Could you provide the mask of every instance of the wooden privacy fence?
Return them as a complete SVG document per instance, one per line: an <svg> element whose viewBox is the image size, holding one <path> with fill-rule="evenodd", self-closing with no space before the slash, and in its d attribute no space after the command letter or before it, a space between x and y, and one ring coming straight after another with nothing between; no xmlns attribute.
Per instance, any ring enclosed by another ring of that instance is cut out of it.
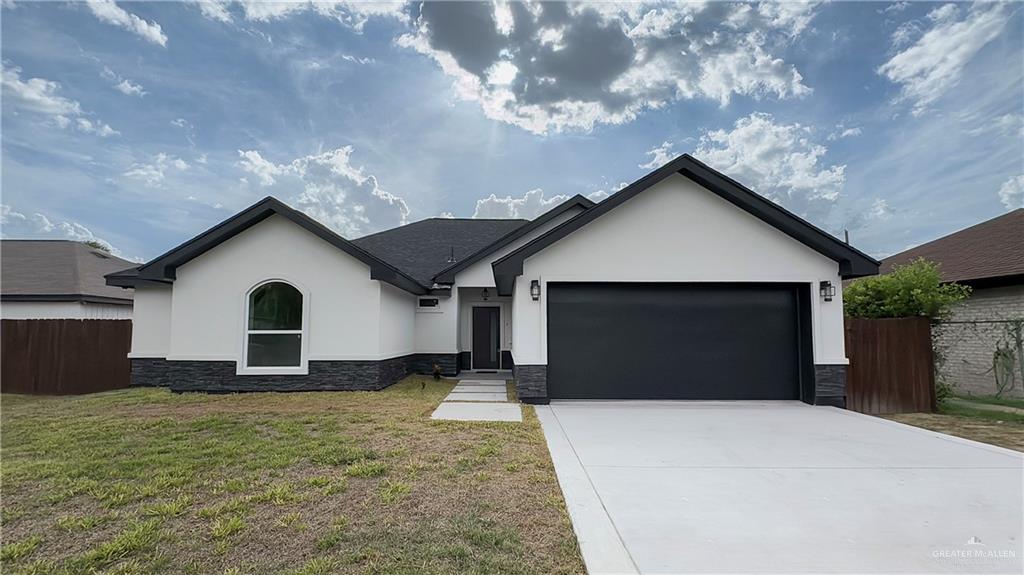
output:
<svg viewBox="0 0 1024 575"><path fill-rule="evenodd" d="M936 403L930 319L915 317L894 319L872 319L846 318L845 330L846 350L850 362L846 392L848 409L869 414L932 412Z"/></svg>
<svg viewBox="0 0 1024 575"><path fill-rule="evenodd" d="M54 395L89 393L129 387L130 363L127 356L130 350L132 322L128 320L86 320L54 319L50 320L1 320L0 325L0 388L3 392Z"/></svg>

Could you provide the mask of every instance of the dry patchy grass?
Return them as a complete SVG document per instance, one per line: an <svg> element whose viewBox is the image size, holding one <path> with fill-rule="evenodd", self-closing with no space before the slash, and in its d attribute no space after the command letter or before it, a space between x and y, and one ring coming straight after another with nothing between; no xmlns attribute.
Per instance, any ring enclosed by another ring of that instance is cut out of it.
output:
<svg viewBox="0 0 1024 575"><path fill-rule="evenodd" d="M539 425L531 408L524 408L524 423L431 422L429 415L453 385L414 376L382 392L278 393L228 395L172 394L164 390L134 389L86 396L54 398L5 395L2 399L2 569L4 573L427 573L578 573L584 570Z"/></svg>
<svg viewBox="0 0 1024 575"><path fill-rule="evenodd" d="M902 423L1019 451L1024 451L1024 418L1010 414L1002 414L995 412L973 413L976 410L943 408L944 413L922 413L890 415L885 417Z"/></svg>

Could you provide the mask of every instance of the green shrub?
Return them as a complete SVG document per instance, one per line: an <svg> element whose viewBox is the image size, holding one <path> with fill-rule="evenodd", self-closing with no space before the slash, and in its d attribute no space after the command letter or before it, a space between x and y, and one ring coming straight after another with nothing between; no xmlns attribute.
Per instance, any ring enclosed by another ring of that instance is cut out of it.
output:
<svg viewBox="0 0 1024 575"><path fill-rule="evenodd" d="M845 312L849 317L874 318L926 317L933 319L941 319L947 317L954 305L970 295L970 287L952 283L942 283L938 264L920 258L906 265L895 265L890 273L858 279L845 288L843 295Z"/></svg>

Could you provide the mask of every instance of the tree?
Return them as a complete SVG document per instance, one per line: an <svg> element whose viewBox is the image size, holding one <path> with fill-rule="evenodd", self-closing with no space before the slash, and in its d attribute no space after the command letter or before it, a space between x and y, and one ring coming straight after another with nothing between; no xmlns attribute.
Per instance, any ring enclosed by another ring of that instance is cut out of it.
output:
<svg viewBox="0 0 1024 575"><path fill-rule="evenodd" d="M111 250L109 246L97 240L89 240L87 241L83 241L82 243L92 248L100 250L110 254Z"/></svg>
<svg viewBox="0 0 1024 575"><path fill-rule="evenodd" d="M849 317L874 318L926 317L932 319L942 319L948 316L953 306L970 295L971 288L951 282L942 283L938 264L920 258L908 264L894 266L890 273L856 280L844 289L844 310Z"/></svg>

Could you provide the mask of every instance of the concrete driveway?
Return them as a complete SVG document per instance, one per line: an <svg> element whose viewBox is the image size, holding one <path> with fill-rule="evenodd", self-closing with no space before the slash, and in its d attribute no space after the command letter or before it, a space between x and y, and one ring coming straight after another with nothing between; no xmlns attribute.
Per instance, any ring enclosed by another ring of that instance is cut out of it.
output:
<svg viewBox="0 0 1024 575"><path fill-rule="evenodd" d="M814 407L795 402L557 402L537 408L587 566L591 573L812 572L1022 572L1022 491L1024 487L1024 454L829 407Z"/></svg>

